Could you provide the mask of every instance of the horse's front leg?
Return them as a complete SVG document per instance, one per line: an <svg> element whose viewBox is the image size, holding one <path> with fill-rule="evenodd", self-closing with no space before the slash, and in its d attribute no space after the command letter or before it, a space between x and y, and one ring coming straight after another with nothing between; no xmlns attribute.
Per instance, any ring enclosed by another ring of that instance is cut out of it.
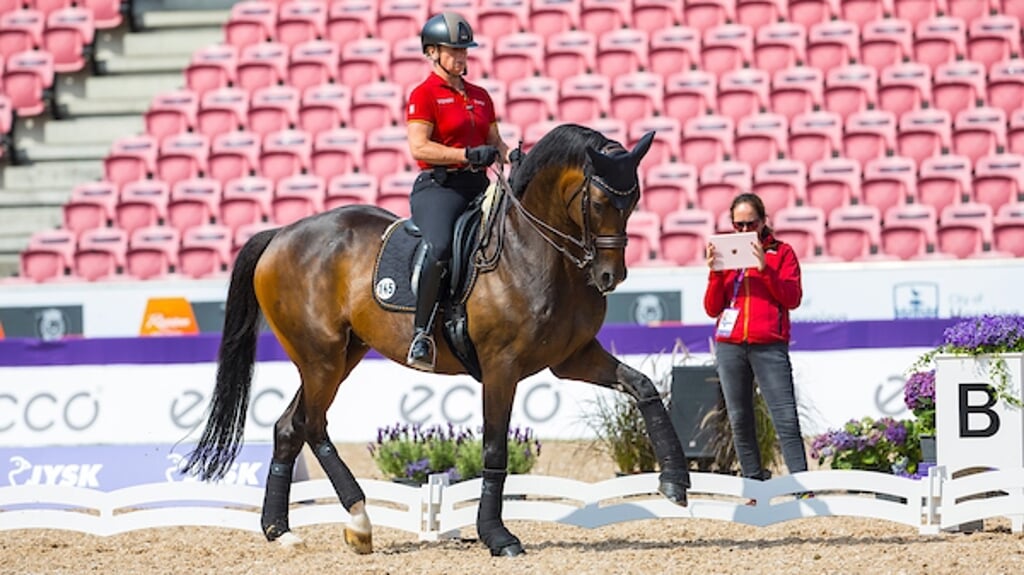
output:
<svg viewBox="0 0 1024 575"><path fill-rule="evenodd" d="M507 475L507 439L512 405L518 381L511 379L485 379L483 386L483 411L484 415L483 440L483 459L482 486L477 519L477 531L481 541L488 547L492 556L516 556L525 552L520 541L505 526L502 519L502 510L504 486Z"/></svg>
<svg viewBox="0 0 1024 575"><path fill-rule="evenodd" d="M660 467L659 492L678 505L687 506L687 490L690 486L688 464L680 442L657 389L649 378L637 370L621 362L605 350L596 338L558 366L552 366L551 371L559 377L584 381L625 392L633 398L642 416Z"/></svg>

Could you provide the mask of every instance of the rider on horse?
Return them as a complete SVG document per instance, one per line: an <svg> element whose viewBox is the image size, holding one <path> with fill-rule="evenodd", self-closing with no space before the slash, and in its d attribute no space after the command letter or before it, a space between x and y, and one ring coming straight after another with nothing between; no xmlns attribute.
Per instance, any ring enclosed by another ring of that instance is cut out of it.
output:
<svg viewBox="0 0 1024 575"><path fill-rule="evenodd" d="M506 162L508 150L499 133L492 99L486 90L463 79L467 71L467 49L476 45L471 27L462 16L452 12L446 12L430 17L421 31L422 52L433 62L432 73L410 94L407 112L408 140L412 156L423 171L414 183L410 198L412 219L422 234L422 242L416 255L413 285L416 292L415 333L406 360L408 365L426 371L434 371L436 352L432 332L439 291L451 253L453 230L456 220L476 196L484 192L490 183L484 169L495 161Z"/></svg>

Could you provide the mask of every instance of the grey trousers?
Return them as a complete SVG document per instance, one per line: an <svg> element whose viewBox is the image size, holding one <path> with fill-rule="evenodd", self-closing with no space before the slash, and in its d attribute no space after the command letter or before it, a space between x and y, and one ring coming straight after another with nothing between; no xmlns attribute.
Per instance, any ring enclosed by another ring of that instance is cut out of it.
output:
<svg viewBox="0 0 1024 575"><path fill-rule="evenodd" d="M761 465L761 456L757 441L754 412L754 382L755 378L767 405L778 436L784 461L791 474L807 470L807 460L797 411L788 343L756 344L737 344L718 342L716 346L717 369L733 434L734 445L744 477L759 479L767 477Z"/></svg>

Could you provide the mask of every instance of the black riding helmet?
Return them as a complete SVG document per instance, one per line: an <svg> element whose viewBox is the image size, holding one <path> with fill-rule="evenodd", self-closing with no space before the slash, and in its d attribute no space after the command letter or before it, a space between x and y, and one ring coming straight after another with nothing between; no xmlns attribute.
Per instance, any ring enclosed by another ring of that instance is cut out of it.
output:
<svg viewBox="0 0 1024 575"><path fill-rule="evenodd" d="M435 15L428 19L421 30L421 43L424 54L429 45L440 45L458 48L469 48L479 46L474 40L473 31L468 22L459 14L452 12L445 12Z"/></svg>

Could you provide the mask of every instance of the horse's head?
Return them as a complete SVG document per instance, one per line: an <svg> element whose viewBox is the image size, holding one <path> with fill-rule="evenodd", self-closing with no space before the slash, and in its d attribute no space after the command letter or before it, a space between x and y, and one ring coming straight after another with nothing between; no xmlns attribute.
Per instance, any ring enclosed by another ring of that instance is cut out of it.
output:
<svg viewBox="0 0 1024 575"><path fill-rule="evenodd" d="M654 138L654 132L647 132L629 152L616 142L610 142L600 150L588 146L586 150L591 166L582 196L581 216L585 242L589 243L594 255L589 267L590 281L602 293L609 293L626 278L625 247L627 242L626 227L627 221L639 201L640 191L638 172L639 163L648 151Z"/></svg>

